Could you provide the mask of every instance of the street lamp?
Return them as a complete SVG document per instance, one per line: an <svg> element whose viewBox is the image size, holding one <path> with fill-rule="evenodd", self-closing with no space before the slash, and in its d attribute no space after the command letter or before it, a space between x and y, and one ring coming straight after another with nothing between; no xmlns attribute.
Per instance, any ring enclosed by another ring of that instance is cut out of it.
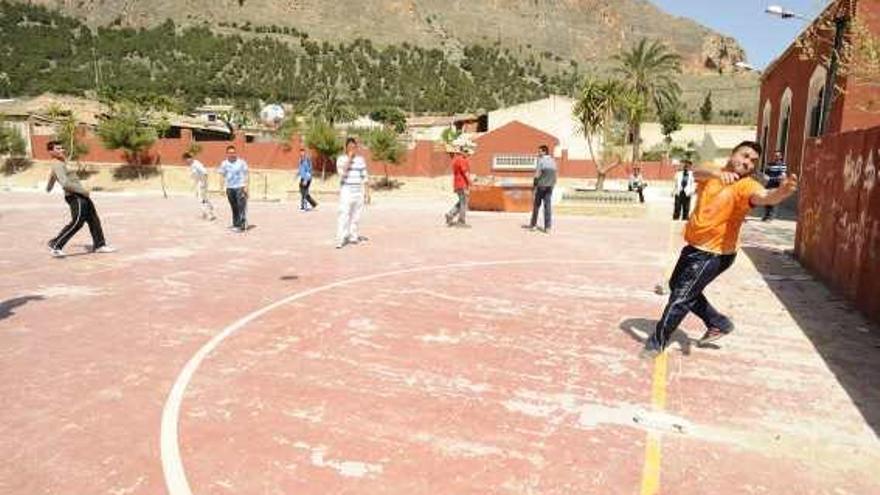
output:
<svg viewBox="0 0 880 495"><path fill-rule="evenodd" d="M834 18L835 28L835 32L832 50L828 67L828 73L826 79L822 104L822 111L819 129L819 135L827 133L830 122L830 115L832 104L834 97L834 89L838 70L840 53L842 48L844 33L848 27L849 19L847 16L838 16ZM770 5L765 10L766 13L778 16L784 19L796 18L809 21L811 20L801 15L777 5Z"/></svg>
<svg viewBox="0 0 880 495"><path fill-rule="evenodd" d="M778 16L784 19L796 18L809 21L810 19L800 14L794 12L783 7L779 5L770 5L764 10L768 14Z"/></svg>
<svg viewBox="0 0 880 495"><path fill-rule="evenodd" d="M738 68L746 71L753 72L760 74L761 71L748 63L743 61L739 61L734 64L734 66Z"/></svg>

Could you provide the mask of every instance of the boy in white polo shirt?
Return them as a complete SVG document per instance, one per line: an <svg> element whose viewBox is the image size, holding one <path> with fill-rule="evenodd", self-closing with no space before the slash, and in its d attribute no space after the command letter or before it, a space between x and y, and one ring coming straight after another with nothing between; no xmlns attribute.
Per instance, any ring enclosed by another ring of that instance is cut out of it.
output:
<svg viewBox="0 0 880 495"><path fill-rule="evenodd" d="M356 244L367 239L358 233L358 225L365 204L370 202L369 180L366 161L363 156L357 153L358 145L355 138L350 137L346 140L345 153L338 157L336 165L340 178L339 214L338 219L336 242L336 248L340 249L347 244Z"/></svg>

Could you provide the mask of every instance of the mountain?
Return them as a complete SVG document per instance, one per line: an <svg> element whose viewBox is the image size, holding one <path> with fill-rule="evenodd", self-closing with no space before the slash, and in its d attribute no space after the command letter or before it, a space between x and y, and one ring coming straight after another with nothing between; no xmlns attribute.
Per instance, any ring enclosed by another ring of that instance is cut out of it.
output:
<svg viewBox="0 0 880 495"><path fill-rule="evenodd" d="M92 27L112 25L132 27L153 27L170 18L178 25L206 24L220 33L261 26L289 27L308 33L313 39L335 43L363 38L380 45L408 43L427 48L440 48L454 54L464 45L480 43L497 43L510 49L531 51L568 62L573 60L581 64L601 64L616 52L643 37L663 40L681 54L688 68L695 71L729 66L743 58L743 52L734 40L726 38L691 20L667 14L646 0L186 0L24 0L29 4L53 8L83 20ZM711 49L720 42L725 45L723 51Z"/></svg>
<svg viewBox="0 0 880 495"><path fill-rule="evenodd" d="M711 90L717 122L753 123L758 78L734 67L745 55L735 40L720 35L692 21L668 15L646 0L151 0L0 0L0 94L32 94L44 91L82 93L95 89L123 96L174 96L190 105L216 98L252 101L282 99L302 105L317 88L331 84L343 87L360 111L383 105L396 106L412 112L452 112L486 110L539 98L551 93L572 93L584 72L606 74L613 54L644 37L663 40L682 56L686 71L681 80L686 120L696 121L700 104Z"/></svg>

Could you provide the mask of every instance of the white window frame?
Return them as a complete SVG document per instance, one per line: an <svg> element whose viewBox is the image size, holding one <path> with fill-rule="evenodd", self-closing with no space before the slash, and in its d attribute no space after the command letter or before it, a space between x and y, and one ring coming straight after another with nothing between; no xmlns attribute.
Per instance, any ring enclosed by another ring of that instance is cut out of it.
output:
<svg viewBox="0 0 880 495"><path fill-rule="evenodd" d="M790 143L791 127L792 122L791 117L792 109L793 93L790 87L786 87L780 100L780 111L778 121L777 133L776 150L782 153L784 159L788 159L787 147ZM785 130L785 134L784 138L785 146L783 147L783 123L787 115L788 121Z"/></svg>
<svg viewBox="0 0 880 495"><path fill-rule="evenodd" d="M770 139L770 134L772 115L772 104L769 98L765 102L762 113L761 124L759 128L760 135L759 140L763 147L762 164L766 164L769 153Z"/></svg>
<svg viewBox="0 0 880 495"><path fill-rule="evenodd" d="M815 137L810 135L812 120L812 109L817 104L821 105L819 111L820 126L825 117L822 112L824 103L818 99L820 94L824 90L827 79L827 71L822 65L817 65L810 79L806 110L804 134L805 139L809 137ZM828 96L823 94L823 99Z"/></svg>

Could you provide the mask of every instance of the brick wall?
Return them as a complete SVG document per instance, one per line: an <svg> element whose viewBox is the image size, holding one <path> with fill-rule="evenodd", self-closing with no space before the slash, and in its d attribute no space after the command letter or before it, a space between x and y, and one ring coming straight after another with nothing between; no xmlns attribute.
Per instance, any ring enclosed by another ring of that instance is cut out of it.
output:
<svg viewBox="0 0 880 495"><path fill-rule="evenodd" d="M799 203L799 219L796 237L796 254L801 263L831 287L855 303L857 307L875 321L880 321L880 189L878 185L877 168L880 164L880 126L866 130L860 130L826 136L820 139L811 139L806 143Z"/></svg>

